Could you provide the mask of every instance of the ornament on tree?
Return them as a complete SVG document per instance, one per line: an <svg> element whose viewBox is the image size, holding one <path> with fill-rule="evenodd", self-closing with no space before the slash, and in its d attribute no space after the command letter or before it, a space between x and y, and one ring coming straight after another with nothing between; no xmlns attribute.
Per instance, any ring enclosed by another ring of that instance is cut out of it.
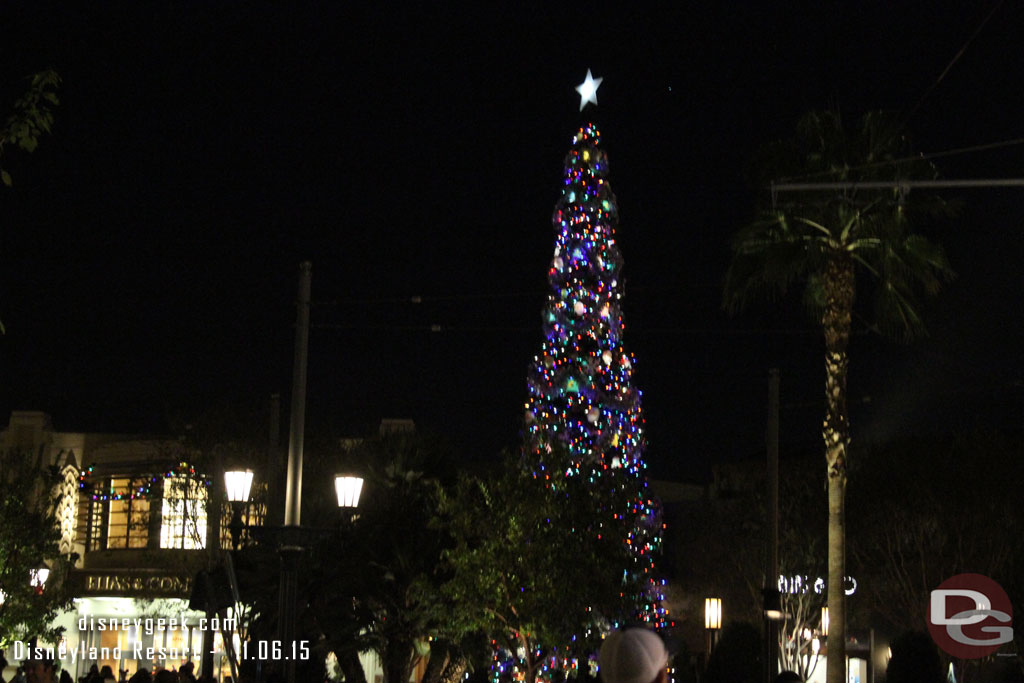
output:
<svg viewBox="0 0 1024 683"><path fill-rule="evenodd" d="M645 494L644 425L640 391L633 385L633 362L624 346L619 273L623 261L616 238L619 211L607 177L609 167L597 128L589 124L579 130L565 159L563 189L552 217L556 245L548 280L551 288L546 307L545 343L529 374L526 431L528 454L536 462L534 474L549 487L558 486L549 473L561 473L565 477L585 476L592 483L595 498L616 525L624 522L630 536L623 536L623 570L636 611L625 618L642 620L660 629L668 624L660 588L655 582L651 556L659 545L661 528L656 507ZM614 486L607 486L607 477L614 477Z"/></svg>

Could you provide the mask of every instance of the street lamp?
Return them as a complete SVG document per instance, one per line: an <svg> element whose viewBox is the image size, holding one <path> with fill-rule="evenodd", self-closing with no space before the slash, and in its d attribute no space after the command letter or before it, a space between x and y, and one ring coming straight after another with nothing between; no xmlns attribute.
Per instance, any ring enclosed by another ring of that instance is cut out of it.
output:
<svg viewBox="0 0 1024 683"><path fill-rule="evenodd" d="M722 625L722 600L719 598L706 598L705 603L705 618L706 640L707 652L709 659L713 648L716 644L718 635Z"/></svg>
<svg viewBox="0 0 1024 683"><path fill-rule="evenodd" d="M242 530L244 526L241 517L242 511L250 496L253 477L253 471L247 470L225 471L225 482L227 498L232 507L232 517L229 527L233 549L237 550L240 544Z"/></svg>
<svg viewBox="0 0 1024 683"><path fill-rule="evenodd" d="M347 475L339 475L335 476L335 485L339 508L354 508L358 507L363 482L363 478Z"/></svg>
<svg viewBox="0 0 1024 683"><path fill-rule="evenodd" d="M829 611L827 606L822 607L821 614L821 632L823 636L828 636L829 626Z"/></svg>
<svg viewBox="0 0 1024 683"><path fill-rule="evenodd" d="M253 478L253 471L248 469L246 470L225 471L225 480L227 496L228 500L232 503L244 503L248 501L250 495Z"/></svg>
<svg viewBox="0 0 1024 683"><path fill-rule="evenodd" d="M297 581L297 561L302 549L298 544L301 537L298 525L286 525L281 531L282 545L280 549L283 561L282 574L282 582L289 589L280 596L279 607L281 611L282 643L290 644L294 640ZM225 472L225 487L228 501L232 504L232 520L230 526L233 546L237 549L242 531L246 528L241 519L241 512L250 497L253 478L253 470L233 470ZM344 474L340 474L335 477L335 489L339 508L354 509L358 507L364 480L360 477ZM294 676L294 662L290 660L285 668L289 675Z"/></svg>
<svg viewBox="0 0 1024 683"><path fill-rule="evenodd" d="M706 598L705 603L705 628L709 630L720 630L722 622L722 600L719 598Z"/></svg>

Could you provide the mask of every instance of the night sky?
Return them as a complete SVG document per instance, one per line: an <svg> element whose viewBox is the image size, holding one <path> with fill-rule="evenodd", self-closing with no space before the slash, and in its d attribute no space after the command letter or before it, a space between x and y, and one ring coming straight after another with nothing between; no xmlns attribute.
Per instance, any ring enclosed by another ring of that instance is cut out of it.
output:
<svg viewBox="0 0 1024 683"><path fill-rule="evenodd" d="M762 451L768 367L782 368L782 433L788 453L817 447L824 373L819 334L793 300L730 318L719 307L730 234L753 213L758 194L745 169L760 145L789 134L801 112L835 106L851 121L870 108L901 111L920 152L939 152L1024 137L1024 76L1020 43L1024 4L1013 2L818 2L675 2L671 8L596 10L587 5L489 8L428 3L391 9L347 7L352 3L177 2L56 4L5 1L0 8L0 114L25 90L24 76L52 66L64 79L54 132L33 155L4 152L16 185L0 191L0 316L8 331L0 340L0 416L16 408L48 411L61 431L167 432L177 415L228 402L261 402L277 391L289 405L298 263L313 261L313 307L309 370L309 423L337 434L366 433L383 417L411 417L426 430L448 435L464 459L485 460L518 441L528 363L541 346L540 318L554 236L550 221L570 140L586 115L600 126L620 211L619 239L625 259L625 342L637 356L636 380L644 393L650 474L696 481L708 475L708 464L756 456ZM1024 263L1024 189L947 191L963 209L926 232L946 247L959 277L927 311L933 336L907 348L861 333L853 341L850 384L855 440L864 443L925 431L1020 427L1024 413L1020 263ZM1023 177L1022 144L935 159L945 178ZM589 69L602 78L598 107L580 114L575 90Z"/></svg>

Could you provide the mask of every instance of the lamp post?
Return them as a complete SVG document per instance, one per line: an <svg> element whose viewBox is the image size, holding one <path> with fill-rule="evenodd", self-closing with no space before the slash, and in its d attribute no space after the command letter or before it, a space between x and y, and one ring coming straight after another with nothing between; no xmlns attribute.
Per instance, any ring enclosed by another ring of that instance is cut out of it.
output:
<svg viewBox="0 0 1024 683"><path fill-rule="evenodd" d="M241 516L243 510L250 497L253 475L252 470L234 470L225 472L225 484L227 498L232 507L232 517L229 527L233 549L237 550L240 544L242 531L244 527Z"/></svg>
<svg viewBox="0 0 1024 683"><path fill-rule="evenodd" d="M312 263L308 261L300 263L298 290L288 457L286 473L284 525L279 550L281 558L281 573L279 593L279 641L289 656L285 660L285 675L287 683L295 683L295 639L298 593L297 583L298 563L303 551L300 525L306 391ZM357 507L362 482L358 478L338 476L335 483L340 507Z"/></svg>
<svg viewBox="0 0 1024 683"><path fill-rule="evenodd" d="M282 571L282 588L287 579L290 592L287 596L282 589L279 605L282 611L282 623L290 619L290 623L284 623L280 629L282 646L286 654L286 674L290 682L295 683L295 658L292 654L299 650L293 648L297 597L297 563L303 548L296 546L282 546L281 551L283 565L293 573L286 578ZM242 531L246 528L241 519L241 512L250 497L253 475L251 470L237 470L225 472L225 485L228 499L233 507L230 528L233 546L238 548ZM360 477L347 474L340 474L335 477L335 490L339 508L352 510L358 507L364 480ZM286 544L290 536L296 536L299 532L296 526L283 528Z"/></svg>
<svg viewBox="0 0 1024 683"><path fill-rule="evenodd" d="M308 348L312 262L305 261L300 264L291 403L289 442L286 475L284 525L279 552L281 559L281 571L279 589L279 623L278 636L282 645L290 654L294 649L298 595L297 582L298 564L302 551L300 526L306 386L308 359ZM295 660L289 655L285 662L285 675L287 683L295 683Z"/></svg>
<svg viewBox="0 0 1024 683"><path fill-rule="evenodd" d="M707 653L709 660L712 651L717 642L718 635L722 625L722 600L719 598L706 598L705 603L705 617L706 645Z"/></svg>

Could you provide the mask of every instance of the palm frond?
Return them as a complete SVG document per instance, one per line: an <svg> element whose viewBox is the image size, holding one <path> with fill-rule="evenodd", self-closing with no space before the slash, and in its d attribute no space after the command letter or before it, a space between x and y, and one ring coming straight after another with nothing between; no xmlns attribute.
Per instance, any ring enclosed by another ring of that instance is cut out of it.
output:
<svg viewBox="0 0 1024 683"><path fill-rule="evenodd" d="M754 222L739 231L733 241L733 259L726 274L723 301L724 308L735 313L756 299L769 299L786 294L790 287L801 280L822 261L823 237L817 227L807 223L790 221L783 215L775 214Z"/></svg>
<svg viewBox="0 0 1024 683"><path fill-rule="evenodd" d="M797 283L804 284L804 305L815 315L821 312L823 267L827 260L845 252L867 276L865 284L873 295L876 329L907 339L925 331L917 304L917 294L933 294L953 275L942 249L913 232L913 219L947 213L950 205L924 193L908 194L904 180L936 178L937 172L931 162L911 155L909 142L896 118L881 112L868 112L854 128L846 128L838 111L811 112L800 119L794 138L767 147L762 155L764 169L776 161L775 173L766 178L888 183L882 188L851 187L843 190L788 192L773 199L773 213L740 229L732 242L733 260L726 275L723 306L734 313L756 298L780 297Z"/></svg>
<svg viewBox="0 0 1024 683"><path fill-rule="evenodd" d="M935 295L940 290L943 283L951 280L954 275L942 248L921 235L908 235L903 240L886 243L872 253L865 263L877 279L875 290L875 320L877 328L884 333L903 340L909 340L927 333L926 328L919 314L920 294Z"/></svg>

